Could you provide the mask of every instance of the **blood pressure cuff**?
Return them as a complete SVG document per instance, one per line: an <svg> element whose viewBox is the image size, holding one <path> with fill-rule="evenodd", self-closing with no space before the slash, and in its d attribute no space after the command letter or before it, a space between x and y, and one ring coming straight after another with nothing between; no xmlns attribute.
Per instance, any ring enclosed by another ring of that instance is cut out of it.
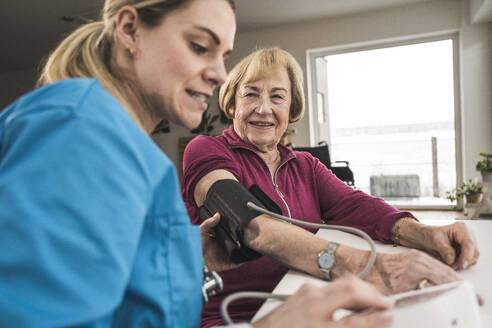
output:
<svg viewBox="0 0 492 328"><path fill-rule="evenodd" d="M216 182L210 187L205 200L199 211L200 217L202 221L212 216L218 212L221 216L219 223L215 228L215 238L228 255L230 260L235 263L240 263L256 259L263 255L249 248L243 244L243 229L252 219L262 214L250 208L245 205L249 202L278 213L281 211L277 204L266 195L258 186L254 185L249 191L235 180L229 179L224 179ZM261 201L254 196L258 195Z"/></svg>

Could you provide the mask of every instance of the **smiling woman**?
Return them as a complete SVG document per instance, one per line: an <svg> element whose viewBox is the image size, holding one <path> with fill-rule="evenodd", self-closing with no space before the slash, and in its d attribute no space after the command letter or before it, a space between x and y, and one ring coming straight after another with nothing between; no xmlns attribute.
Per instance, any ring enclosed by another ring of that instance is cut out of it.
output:
<svg viewBox="0 0 492 328"><path fill-rule="evenodd" d="M304 112L303 73L297 61L288 53L278 48L270 48L257 51L246 57L232 69L226 84L221 88L219 97L220 105L227 117L233 119L233 129L243 141L253 146L261 157L270 165L273 173L280 161L279 153L276 148L289 123L298 121Z"/></svg>
<svg viewBox="0 0 492 328"><path fill-rule="evenodd" d="M200 136L193 139L186 148L183 161L182 194L192 222L196 224L200 221L198 210L213 181L221 179L235 179L248 188L255 183L264 191L290 216L296 212L291 213L291 205L287 205L289 199L306 197L302 192L296 193L277 188L288 181L288 188L302 188L304 177L297 175L293 178L287 177L286 170L295 165L291 150L278 144L289 123L300 119L304 110L304 98L302 80L302 72L296 60L287 52L278 48L269 48L256 51L239 62L231 71L219 94L219 101L221 108L228 117L233 119L233 125L218 137ZM287 269L270 258L263 257L255 261L245 264L241 268L225 271L222 275L225 287L224 293L210 299L203 312L201 327L210 327L221 322L218 318L219 305L224 296L239 290L254 290L271 291L271 282L278 280ZM239 320L250 319L260 303L254 299L235 303L231 308L232 316ZM316 205L306 202L306 207L314 209ZM314 220L315 215L308 209L310 218ZM258 272L262 272L261 279L255 278Z"/></svg>
<svg viewBox="0 0 492 328"><path fill-rule="evenodd" d="M40 88L26 95L4 110L0 116L1 153L0 158L0 208L10 210L0 211L0 226L6 233L0 240L0 248L10 250L0 253L0 267L10 275L0 280L0 318L13 327L61 327L74 326L97 327L197 327L202 303L203 258L199 228L191 226L181 199L174 166L148 136L163 118L192 129L197 126L214 89L226 80L224 61L232 49L235 31L235 18L232 1L222 0L106 0L101 20L81 27L66 38L48 59L39 82Z"/></svg>

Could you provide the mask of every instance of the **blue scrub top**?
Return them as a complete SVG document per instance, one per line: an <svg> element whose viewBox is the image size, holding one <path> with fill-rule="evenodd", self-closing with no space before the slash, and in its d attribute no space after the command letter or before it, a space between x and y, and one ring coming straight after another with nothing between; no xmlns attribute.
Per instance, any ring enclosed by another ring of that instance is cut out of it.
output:
<svg viewBox="0 0 492 328"><path fill-rule="evenodd" d="M202 302L201 289L203 264L199 228L191 226L180 195L175 169L171 162L143 131L137 127L121 105L93 79L69 79L35 90L20 99L0 113L0 326L19 327L52 327L65 326L100 327L198 327Z"/></svg>

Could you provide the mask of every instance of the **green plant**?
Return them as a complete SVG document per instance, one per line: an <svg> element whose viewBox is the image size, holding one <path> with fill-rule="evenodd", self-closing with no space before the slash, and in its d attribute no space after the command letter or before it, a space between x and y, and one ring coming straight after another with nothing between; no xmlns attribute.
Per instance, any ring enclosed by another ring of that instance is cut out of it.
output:
<svg viewBox="0 0 492 328"><path fill-rule="evenodd" d="M283 135L284 136L288 136L292 135L296 133L296 131L295 127L289 124L286 129Z"/></svg>
<svg viewBox="0 0 492 328"><path fill-rule="evenodd" d="M154 134L169 133L170 131L170 125L168 120L161 120L163 121L159 122L152 132L151 134L154 135Z"/></svg>
<svg viewBox="0 0 492 328"><path fill-rule="evenodd" d="M209 113L209 109L208 109L202 114L202 119L199 126L196 128L190 131L191 133L196 134L210 135L214 127L213 124L219 118L219 114L212 115Z"/></svg>
<svg viewBox="0 0 492 328"><path fill-rule="evenodd" d="M463 183L458 187L450 191L446 192L446 199L451 200L449 201L454 202L456 200L462 199L465 196L475 194L480 194L483 192L483 188L481 184L477 182L475 182L470 179L467 183Z"/></svg>
<svg viewBox="0 0 492 328"><path fill-rule="evenodd" d="M296 130L293 125L289 124L283 134L279 142L285 145L289 145L290 143L290 136L295 134L296 132Z"/></svg>
<svg viewBox="0 0 492 328"><path fill-rule="evenodd" d="M476 166L476 170L479 171L483 172L484 171L492 171L492 154L483 152L481 152L480 155L481 157L482 155L483 159L477 162Z"/></svg>
<svg viewBox="0 0 492 328"><path fill-rule="evenodd" d="M225 115L224 111L219 109L219 114L220 122L224 125L228 126L232 124L233 121Z"/></svg>

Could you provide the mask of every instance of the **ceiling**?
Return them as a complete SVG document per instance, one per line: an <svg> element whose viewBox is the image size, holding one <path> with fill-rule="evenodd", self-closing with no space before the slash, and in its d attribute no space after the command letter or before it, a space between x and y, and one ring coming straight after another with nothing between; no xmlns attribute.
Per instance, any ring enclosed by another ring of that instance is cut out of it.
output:
<svg viewBox="0 0 492 328"><path fill-rule="evenodd" d="M238 28L240 32L265 27L291 23L352 14L362 12L400 6L408 4L432 0L236 0L238 23Z"/></svg>
<svg viewBox="0 0 492 328"><path fill-rule="evenodd" d="M46 56L62 37L78 26L81 22L77 18L97 19L99 10L105 0L53 0L31 1L26 6L26 1L12 0L2 0L0 14L0 44L2 51L0 58L0 72L30 69L37 66L42 58ZM432 0L286 0L236 0L237 9L238 31L242 32L277 25L323 18L404 5L412 3ZM75 21L63 21L62 16L76 17Z"/></svg>

